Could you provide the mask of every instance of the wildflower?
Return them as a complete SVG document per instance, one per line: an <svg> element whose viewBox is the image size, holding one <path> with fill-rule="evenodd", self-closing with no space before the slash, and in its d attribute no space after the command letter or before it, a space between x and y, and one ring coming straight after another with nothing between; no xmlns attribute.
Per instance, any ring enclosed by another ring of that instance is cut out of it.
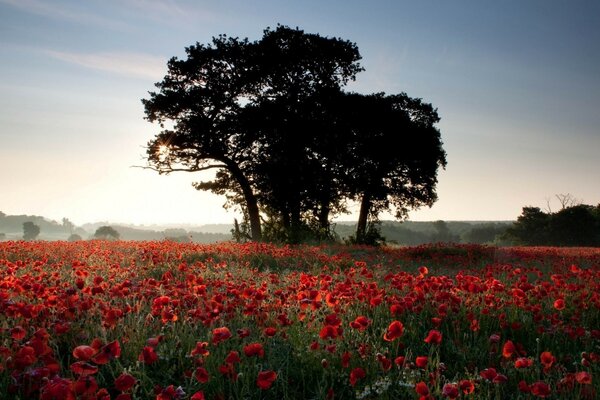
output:
<svg viewBox="0 0 600 400"><path fill-rule="evenodd" d="M357 367L352 370L350 374L350 385L355 386L358 381L358 380L362 379L366 377L366 374L363 368Z"/></svg>
<svg viewBox="0 0 600 400"><path fill-rule="evenodd" d="M115 388L120 391L126 391L130 389L134 386L137 381L134 377L129 374L125 373L123 373L118 377L116 378L114 384L115 384Z"/></svg>
<svg viewBox="0 0 600 400"><path fill-rule="evenodd" d="M209 380L209 375L206 369L202 367L198 367L195 371L194 375L197 381L201 383L207 383Z"/></svg>
<svg viewBox="0 0 600 400"><path fill-rule="evenodd" d="M388 327L383 337L384 339L385 340L390 342L395 340L397 338L401 337L403 334L404 328L403 324L399 321L393 321Z"/></svg>
<svg viewBox="0 0 600 400"><path fill-rule="evenodd" d="M442 393L442 395L451 399L456 399L459 395L459 390L457 385L455 384L448 383L443 386Z"/></svg>
<svg viewBox="0 0 600 400"><path fill-rule="evenodd" d="M227 327L219 327L221 328L217 328L213 329L213 334L212 343L216 345L230 338L232 335L230 331Z"/></svg>
<svg viewBox="0 0 600 400"><path fill-rule="evenodd" d="M258 343L251 343L247 345L245 345L243 350L246 356L251 357L251 356L264 357L265 352L262 344Z"/></svg>
<svg viewBox="0 0 600 400"><path fill-rule="evenodd" d="M424 340L425 342L429 344L436 345L440 344L442 340L442 333L437 330L430 330L427 336Z"/></svg>
<svg viewBox="0 0 600 400"><path fill-rule="evenodd" d="M541 381L539 381L530 385L531 391L532 394L538 397L543 398L547 397L551 394L551 390L550 386L546 383Z"/></svg>
<svg viewBox="0 0 600 400"><path fill-rule="evenodd" d="M258 387L264 390L269 389L277 378L277 373L271 370L266 370L268 371L263 371L259 372L256 383Z"/></svg>

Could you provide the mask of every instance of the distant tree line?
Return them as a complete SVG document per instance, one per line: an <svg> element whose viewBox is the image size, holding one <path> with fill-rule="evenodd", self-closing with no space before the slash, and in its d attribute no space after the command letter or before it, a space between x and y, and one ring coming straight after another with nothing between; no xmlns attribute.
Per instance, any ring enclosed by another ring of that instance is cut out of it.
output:
<svg viewBox="0 0 600 400"><path fill-rule="evenodd" d="M596 206L578 204L564 207L557 212L543 211L537 207L524 207L521 214L514 225L508 229L505 237L519 244L526 245L569 246L600 246L600 204Z"/></svg>

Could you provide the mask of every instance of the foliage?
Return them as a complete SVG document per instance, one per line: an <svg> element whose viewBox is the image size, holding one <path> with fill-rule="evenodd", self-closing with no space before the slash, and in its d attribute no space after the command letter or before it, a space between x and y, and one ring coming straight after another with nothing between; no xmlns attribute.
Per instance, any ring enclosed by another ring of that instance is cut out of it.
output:
<svg viewBox="0 0 600 400"><path fill-rule="evenodd" d="M83 241L77 242L0 242L0 298L9 299L0 308L0 390L12 399L105 398L191 399L212 398L278 399L317 398L460 398L471 399L548 397L566 399L594 399L600 389L600 333L597 322L600 317L600 253L599 249L497 248L490 246L422 246L409 248L321 246L276 246L259 243L205 245L158 242Z"/></svg>
<svg viewBox="0 0 600 400"><path fill-rule="evenodd" d="M80 241L84 239L78 234L71 234L68 238L67 240L70 242Z"/></svg>
<svg viewBox="0 0 600 400"><path fill-rule="evenodd" d="M600 246L600 205L594 206L580 204L566 207L556 212L544 212L536 207L524 207L522 213L515 224L507 230L506 237L515 240L519 243L529 245L572 246Z"/></svg>
<svg viewBox="0 0 600 400"><path fill-rule="evenodd" d="M26 240L34 240L37 238L40 233L40 227L32 222L28 221L23 223L23 239Z"/></svg>
<svg viewBox="0 0 600 400"><path fill-rule="evenodd" d="M96 230L94 234L94 238L99 239L111 239L115 240L119 239L120 235L119 232L112 227L110 226L101 226Z"/></svg>
<svg viewBox="0 0 600 400"><path fill-rule="evenodd" d="M362 204L356 237L363 241L368 219L376 220L381 211L394 209L398 218L405 217L409 209L432 204L436 199L437 170L446 164L439 131L434 125L440 120L437 111L431 105L402 93L397 95L344 93L341 89L363 69L359 66L360 55L354 43L336 38L328 38L279 25L275 30L265 29L262 39L252 42L220 35L207 45L198 44L186 48L187 59L172 58L168 64L168 75L156 85L159 90L143 101L148 121L159 123L163 130L148 143L147 156L149 168L165 174L177 171L197 172L215 169L214 180L193 184L198 190L208 190L226 197L226 206L240 207L247 220L252 240L274 238L296 243L310 237L319 240L332 238L330 218L347 210L347 200L359 200ZM267 220L264 228L261 217Z"/></svg>

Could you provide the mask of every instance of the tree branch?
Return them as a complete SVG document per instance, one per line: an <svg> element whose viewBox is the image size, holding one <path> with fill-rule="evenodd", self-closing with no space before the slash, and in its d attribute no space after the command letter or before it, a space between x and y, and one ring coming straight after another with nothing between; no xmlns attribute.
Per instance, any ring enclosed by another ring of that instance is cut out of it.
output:
<svg viewBox="0 0 600 400"><path fill-rule="evenodd" d="M158 172L161 174L168 174L172 172L198 172L218 168L227 168L227 165L223 164L217 164L213 165L209 165L204 167L182 168L174 168L162 169L150 166L131 166L132 168L136 168L147 169Z"/></svg>

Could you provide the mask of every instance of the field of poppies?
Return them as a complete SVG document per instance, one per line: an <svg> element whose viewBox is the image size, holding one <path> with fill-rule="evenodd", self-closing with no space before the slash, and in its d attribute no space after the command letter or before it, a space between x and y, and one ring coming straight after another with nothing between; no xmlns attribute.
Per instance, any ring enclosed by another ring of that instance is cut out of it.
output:
<svg viewBox="0 0 600 400"><path fill-rule="evenodd" d="M518 248L431 245L411 248L323 247L283 247L258 243L203 245L162 242L9 242L0 242L0 397L15 399L158 399L443 399L516 399L520 398L595 399L600 391L600 249Z"/></svg>

